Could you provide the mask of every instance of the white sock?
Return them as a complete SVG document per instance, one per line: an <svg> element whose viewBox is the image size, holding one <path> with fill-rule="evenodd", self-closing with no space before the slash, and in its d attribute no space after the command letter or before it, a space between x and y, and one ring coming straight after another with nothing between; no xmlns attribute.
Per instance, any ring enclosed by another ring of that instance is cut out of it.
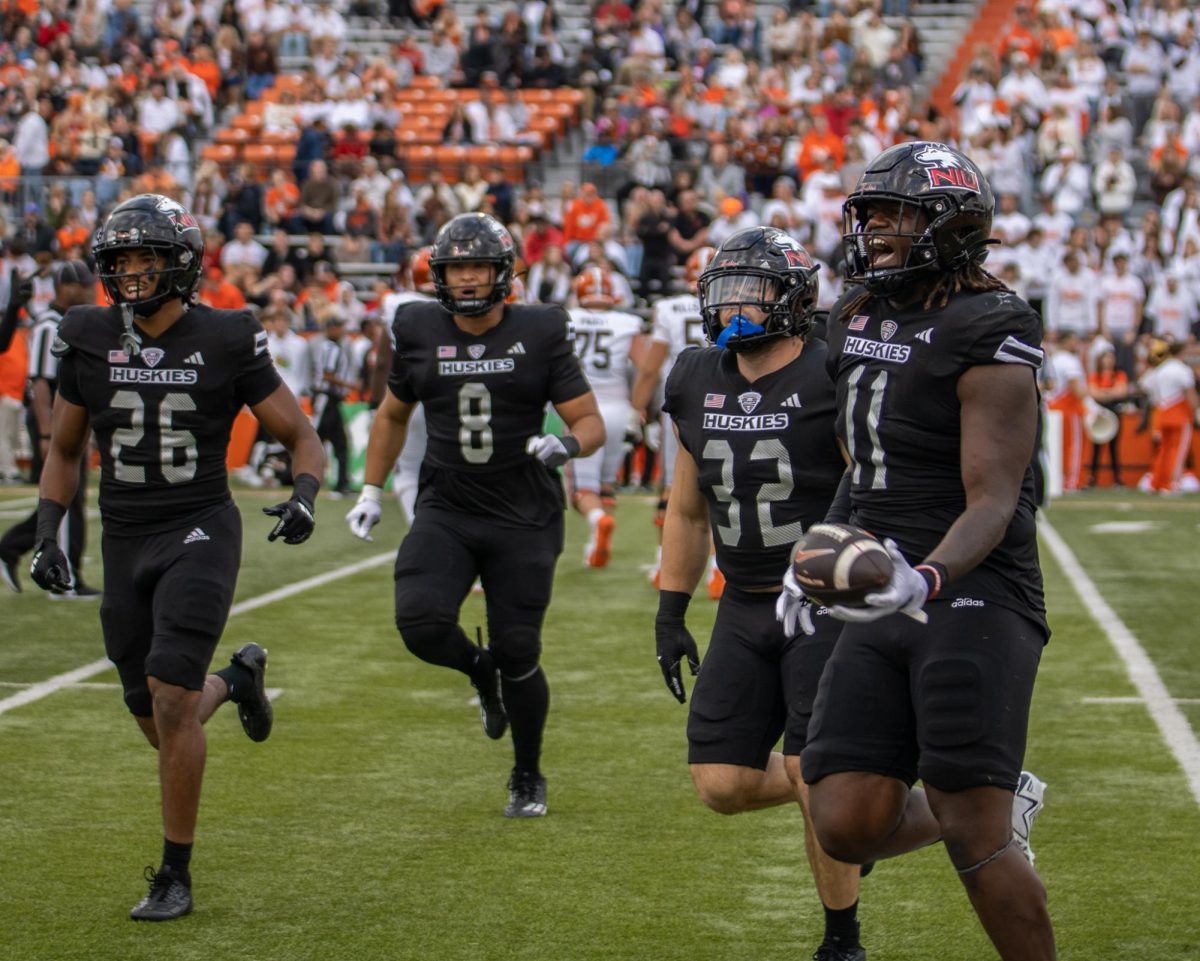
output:
<svg viewBox="0 0 1200 961"><path fill-rule="evenodd" d="M602 519L605 515L605 511L601 508L595 508L590 510L586 516L589 523L592 527L596 527L600 519Z"/></svg>

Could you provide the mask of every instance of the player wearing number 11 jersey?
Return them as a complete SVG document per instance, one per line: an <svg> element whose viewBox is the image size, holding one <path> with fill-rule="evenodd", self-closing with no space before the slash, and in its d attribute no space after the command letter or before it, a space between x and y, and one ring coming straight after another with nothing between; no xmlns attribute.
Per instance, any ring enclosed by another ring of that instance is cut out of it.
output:
<svg viewBox="0 0 1200 961"><path fill-rule="evenodd" d="M822 676L802 765L818 836L825 850L843 862L865 863L941 840L992 943L1004 961L1046 961L1056 954L1044 888L1032 867L1027 834L1045 786L1021 770L1034 679L1048 633L1038 562L1032 465L1038 404L1035 376L1042 361L1039 317L982 266L991 237L993 196L983 173L969 158L941 143L913 142L894 146L871 161L844 207L848 292L834 305L828 323L828 369L837 387L838 433L852 460L846 480L851 522L885 540L894 564L892 582L859 607L830 609L846 625ZM780 616L799 592L790 577ZM918 777L925 783L924 795L910 791Z"/></svg>
<svg viewBox="0 0 1200 961"><path fill-rule="evenodd" d="M546 814L546 783L538 765L549 703L548 685L540 664L542 622L549 602L555 565L563 544L563 491L557 467L600 448L606 438L596 402L575 356L566 313L559 306L507 305L516 257L510 233L491 216L474 213L457 216L439 230L430 261L438 303L405 303L398 308L392 327L395 347L386 393L370 432L362 497L346 517L353 533L367 541L381 514L381 488L405 441L408 423L417 404L424 406L428 438L413 523L401 546L395 564L395 619L405 645L420 659L465 673L478 690L485 734L498 740L511 724L515 763L509 786L508 817L537 817ZM458 624L459 608L478 575L486 595L489 646L477 649ZM561 438L540 434L546 403L552 403L571 433Z"/></svg>
<svg viewBox="0 0 1200 961"><path fill-rule="evenodd" d="M164 196L145 194L118 205L97 233L93 244L101 281L116 307L74 307L64 316L54 350L59 356L59 389L53 410L50 448L40 487L37 544L31 574L37 585L54 592L70 589L70 572L54 535L73 494L90 426L101 454L100 502L105 593L100 612L106 652L118 670L127 707L158 754L165 844L161 869L148 869L149 893L130 913L135 920L166 921L192 910L190 864L206 750L202 725L226 699L235 701L246 734L258 742L270 735L272 715L263 684L267 653L254 642L242 646L224 670L207 673L229 612L240 562L241 521L227 484L225 461L233 420L244 404L292 454L296 478L293 498L264 512L279 518L268 539L301 544L313 530L313 504L325 461L319 440L271 362L265 333L248 313L192 305L203 254L201 230L184 207Z"/></svg>

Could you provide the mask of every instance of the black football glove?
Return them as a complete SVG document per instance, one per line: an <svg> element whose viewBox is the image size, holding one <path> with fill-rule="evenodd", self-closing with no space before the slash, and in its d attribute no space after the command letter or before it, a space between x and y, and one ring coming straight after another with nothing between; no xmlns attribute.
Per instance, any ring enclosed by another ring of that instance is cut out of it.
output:
<svg viewBox="0 0 1200 961"><path fill-rule="evenodd" d="M73 586L67 557L54 539L42 539L38 544L33 555L30 571L31 578L41 589L59 594L69 591Z"/></svg>
<svg viewBox="0 0 1200 961"><path fill-rule="evenodd" d="M667 687L680 704L687 702L681 671L681 661L686 658L691 674L696 677L701 666L697 646L686 626L684 615L691 596L681 592L671 591L660 591L660 602L655 624L656 655Z"/></svg>
<svg viewBox="0 0 1200 961"><path fill-rule="evenodd" d="M281 537L287 545L296 545L305 542L311 535L315 527L315 521L313 505L319 488L319 482L311 474L300 474L293 480L293 496L287 501L262 510L264 514L280 518L268 536L270 543Z"/></svg>
<svg viewBox="0 0 1200 961"><path fill-rule="evenodd" d="M268 536L270 543L281 537L290 545L301 544L309 538L315 528L315 519L311 508L295 495L287 501L262 510L264 514L280 518Z"/></svg>

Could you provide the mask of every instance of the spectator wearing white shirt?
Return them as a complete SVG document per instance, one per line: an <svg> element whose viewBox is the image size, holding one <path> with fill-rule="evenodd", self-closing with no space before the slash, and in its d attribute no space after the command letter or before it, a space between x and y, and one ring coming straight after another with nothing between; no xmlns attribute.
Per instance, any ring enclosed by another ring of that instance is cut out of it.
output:
<svg viewBox="0 0 1200 961"><path fill-rule="evenodd" d="M1047 294L1044 313L1045 326L1048 331L1057 333L1071 332L1086 340L1090 338L1098 327L1098 304L1100 295L1096 275L1084 266L1079 253L1074 250L1068 250L1063 259L1062 268L1054 273Z"/></svg>
<svg viewBox="0 0 1200 961"><path fill-rule="evenodd" d="M220 263L232 283L236 283L244 288L257 279L269 253L266 247L254 239L254 227L249 222L241 221L235 228L235 237L223 246L220 253Z"/></svg>
<svg viewBox="0 0 1200 961"><path fill-rule="evenodd" d="M997 94L995 87L987 80L987 71L983 64L973 64L966 79L961 82L954 92L952 99L960 112L960 130L963 138L970 138L994 119L994 104ZM865 156L875 156L867 152Z"/></svg>
<svg viewBox="0 0 1200 961"><path fill-rule="evenodd" d="M1015 249L1016 260L1026 287L1025 298L1039 315L1043 314L1046 298L1057 269L1056 265L1057 257L1056 251L1046 243L1042 229L1033 223L1030 228L1024 241Z"/></svg>
<svg viewBox="0 0 1200 961"><path fill-rule="evenodd" d="M1129 270L1130 256L1127 250L1121 249L1112 254L1113 271L1104 273L1100 282L1100 298L1098 308L1099 333L1113 344L1117 354L1117 366L1132 377L1135 372L1134 344L1141 326L1146 294L1145 288L1141 280Z"/></svg>
<svg viewBox="0 0 1200 961"><path fill-rule="evenodd" d="M1040 198L1042 209L1033 216L1033 225L1040 229L1046 246L1057 254L1060 249L1066 242L1074 225L1073 218L1068 214L1056 209L1053 194L1042 194Z"/></svg>
<svg viewBox="0 0 1200 961"><path fill-rule="evenodd" d="M1183 284L1181 272L1173 267L1165 271L1155 285L1146 307L1146 312L1152 320L1154 336L1166 340L1183 343L1195 341L1195 326L1200 319L1200 307L1195 294Z"/></svg>
<svg viewBox="0 0 1200 961"><path fill-rule="evenodd" d="M771 198L764 203L761 210L761 218L763 223L769 226L778 226L799 239L807 235L810 219L806 205L796 195L795 181L788 175L777 177L773 184ZM776 223L778 217L780 222Z"/></svg>
<svg viewBox="0 0 1200 961"><path fill-rule="evenodd" d="M1087 167L1077 161L1075 148L1064 144L1059 148L1057 161L1046 168L1041 179L1040 188L1043 194L1053 198L1054 209L1075 218L1084 210L1090 197L1091 185Z"/></svg>
<svg viewBox="0 0 1200 961"><path fill-rule="evenodd" d="M1075 56L1068 61L1067 68L1072 84L1082 92L1094 117L1097 110L1107 72L1104 61L1097 55L1091 43L1081 40L1077 47Z"/></svg>
<svg viewBox="0 0 1200 961"><path fill-rule="evenodd" d="M1132 118L1135 134L1140 133L1150 115L1151 107L1161 85L1167 64L1164 52L1160 44L1145 25L1138 28L1136 43L1126 50L1121 61L1121 68L1126 77L1126 86L1131 102Z"/></svg>
<svg viewBox="0 0 1200 961"><path fill-rule="evenodd" d="M17 123L14 133L12 144L23 177L39 177L50 160L49 147L49 128L47 120L53 113L52 102L48 96L38 97L36 106L26 111Z"/></svg>
<svg viewBox="0 0 1200 961"><path fill-rule="evenodd" d="M165 85L161 82L155 82L151 87L149 96L141 101L138 108L138 124L142 131L161 136L184 120L177 103L165 95Z"/></svg>
<svg viewBox="0 0 1200 961"><path fill-rule="evenodd" d="M1137 186L1135 170L1123 156L1120 147L1110 147L1105 158L1096 165L1093 175L1093 185L1096 207L1101 215L1125 216L1132 206Z"/></svg>
<svg viewBox="0 0 1200 961"><path fill-rule="evenodd" d="M1047 107L1048 102L1046 89L1041 79L1030 69L1028 56L1022 51L1017 50L1011 56L1013 71L1001 80L997 90L999 98L1005 101L1013 113L1020 112L1030 127L1036 127Z"/></svg>
<svg viewBox="0 0 1200 961"><path fill-rule="evenodd" d="M1018 196L1013 193L1000 193L1000 211L993 219L992 234L1000 239L1006 246L1015 247L1023 242L1032 227L1032 222L1018 208Z"/></svg>
<svg viewBox="0 0 1200 961"><path fill-rule="evenodd" d="M311 15L310 24L310 36L314 39L329 37L335 40L339 46L345 38L347 30L347 25L343 16L332 5L329 0L319 0L317 11Z"/></svg>
<svg viewBox="0 0 1200 961"><path fill-rule="evenodd" d="M887 63L890 52L895 45L897 37L896 31L886 24L877 9L869 8L863 13L855 17L856 24L853 34L855 48L866 50L872 67L878 70Z"/></svg>

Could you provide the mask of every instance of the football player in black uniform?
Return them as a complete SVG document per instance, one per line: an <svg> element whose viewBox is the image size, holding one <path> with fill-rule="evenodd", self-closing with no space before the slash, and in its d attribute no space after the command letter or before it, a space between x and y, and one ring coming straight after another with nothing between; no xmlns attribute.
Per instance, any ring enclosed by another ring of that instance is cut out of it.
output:
<svg viewBox="0 0 1200 961"><path fill-rule="evenodd" d="M846 465L835 440L835 390L825 370L826 348L821 340L807 338L818 293L817 269L807 251L781 229L754 227L737 231L718 248L699 278L700 311L711 347L681 352L666 383L664 410L670 415L680 443L664 526L656 636L657 657L668 687L681 704L686 700L680 662L686 659L694 675L698 668L697 648L685 624L685 610L707 564L711 537L726 584L705 658L693 694L687 725L690 772L699 797L716 812L731 814L798 801L807 808L807 792L800 775L800 759L817 684L842 625L826 616L815 618L816 634L788 638L774 618L781 570L787 566L790 547L809 525L823 520ZM805 847L826 914L825 938L814 957L820 961L863 961L856 920L859 866L838 863L822 851L806 822ZM783 753L771 750L783 734Z"/></svg>
<svg viewBox="0 0 1200 961"><path fill-rule="evenodd" d="M1038 404L1035 376L1042 361L1040 318L982 267L991 231L993 195L983 175L967 157L943 144L913 141L890 148L872 161L845 205L845 245L851 286L830 312L828 368L837 386L838 433L852 460L845 482L850 522L884 538L894 563L893 581L859 608L835 607L830 612L847 623L822 678L802 764L819 841L838 860L864 864L942 839L980 920L1002 958L1043 961L1056 954L1044 887L1033 869L1027 834L1045 786L1021 769L1034 679L1048 632L1036 540L1032 463ZM779 615L794 625L804 599L794 578L787 578ZM909 790L920 777L926 792Z"/></svg>
<svg viewBox="0 0 1200 961"><path fill-rule="evenodd" d="M158 754L165 842L161 869L147 868L150 892L131 912L135 920L164 921L192 910L190 863L206 749L202 725L225 700L235 701L246 734L257 742L269 736L273 714L263 686L267 652L252 642L241 647L224 670L207 673L230 609L240 562L241 520L228 488L225 460L233 420L244 404L292 454L297 475L291 500L263 511L279 519L268 538L298 544L314 529L313 508L325 455L309 422L271 363L266 334L249 313L192 304L203 256L202 231L184 207L164 196L143 194L118 205L98 231L93 243L101 280L115 307L72 307L59 329L59 391L53 410L52 438L40 488L37 539L31 574L38 586L54 592L71 588L70 569L54 536L74 492L90 426L101 451L100 505L105 589L100 614L106 652L118 669L126 705Z"/></svg>
<svg viewBox="0 0 1200 961"><path fill-rule="evenodd" d="M392 325L395 347L387 388L369 436L363 494L346 518L354 534L366 540L380 517L381 488L404 443L408 420L418 402L425 407L428 437L414 521L399 550L395 568L396 623L407 648L424 661L466 673L478 691L485 734L499 740L511 722L515 764L509 783L508 817L536 817L546 814L546 785L538 763L549 702L548 685L539 663L542 621L550 599L555 563L563 545L564 496L557 468L571 458L595 451L606 439L597 404L575 356L566 313L558 306L506 305L516 263L513 240L503 225L488 215L473 213L455 217L438 232L430 262L438 303L407 302L399 306ZM477 575L486 593L489 646L476 648L457 623L459 610ZM541 433L546 402L552 403L571 433L561 438Z"/></svg>

